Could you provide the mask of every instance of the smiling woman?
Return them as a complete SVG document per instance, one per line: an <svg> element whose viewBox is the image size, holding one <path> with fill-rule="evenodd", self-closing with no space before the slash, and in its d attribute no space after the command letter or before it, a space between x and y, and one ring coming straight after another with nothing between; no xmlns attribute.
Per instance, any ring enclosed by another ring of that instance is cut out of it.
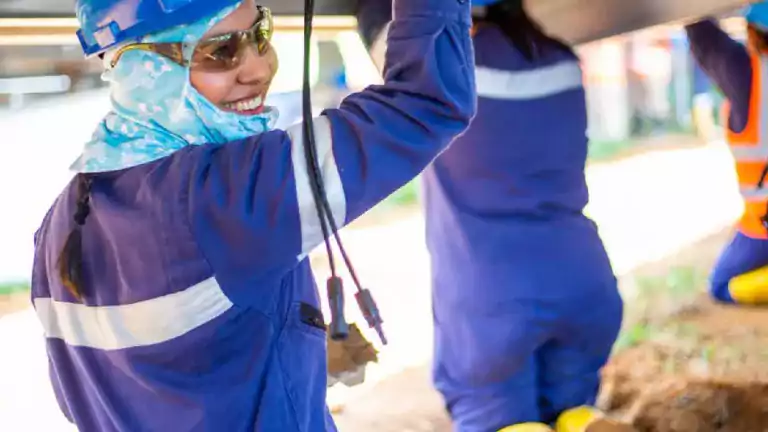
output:
<svg viewBox="0 0 768 432"><path fill-rule="evenodd" d="M272 35L272 20L267 9L257 7L251 2L243 2L237 10L210 29L200 43L192 60L201 66L192 68L190 77L193 86L212 102L228 110L241 112L247 115L260 114L264 111L263 100L278 69L277 55L269 43ZM249 48L251 41L255 42L258 48L254 50Z"/></svg>
<svg viewBox="0 0 768 432"><path fill-rule="evenodd" d="M470 8L469 2L450 0L397 0L388 51L391 73L385 73L384 83L348 96L338 109L327 109L313 120L315 145L305 146L303 124L273 130L278 111L263 102L278 70L268 11L251 0L165 0L161 9L156 0L77 0L81 42L87 55L102 55L112 109L99 124L73 167L77 174L56 199L36 235L32 293L36 314L45 331L53 386L63 414L81 430L288 431L334 431L333 422L325 405L327 368L326 329L308 255L327 235L318 223L313 176L320 179L330 212L340 226L349 224L414 177L466 127L474 113L474 75L469 36ZM304 148L316 149L317 170L309 165ZM103 22L120 23L105 28Z"/></svg>
<svg viewBox="0 0 768 432"><path fill-rule="evenodd" d="M268 9L257 6L253 0L246 0L223 10L218 15L190 24L170 29L108 51L104 55L105 72L104 77L111 85L113 112L107 116L80 158L72 167L77 170L87 172L121 168L153 161L168 155L190 144L219 143L243 138L272 129L277 119L278 111L262 103L277 69L277 56L271 47L272 19Z"/></svg>

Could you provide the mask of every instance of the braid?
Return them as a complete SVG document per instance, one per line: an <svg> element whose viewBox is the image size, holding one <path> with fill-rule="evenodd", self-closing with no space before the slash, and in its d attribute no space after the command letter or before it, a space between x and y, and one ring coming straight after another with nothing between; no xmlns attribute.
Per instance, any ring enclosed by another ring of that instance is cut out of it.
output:
<svg viewBox="0 0 768 432"><path fill-rule="evenodd" d="M76 176L77 188L76 209L73 219L76 224L68 236L63 247L58 260L58 266L59 274L63 284L74 297L81 301L83 296L82 251L82 227L85 223L90 213L90 202L91 180L81 173Z"/></svg>

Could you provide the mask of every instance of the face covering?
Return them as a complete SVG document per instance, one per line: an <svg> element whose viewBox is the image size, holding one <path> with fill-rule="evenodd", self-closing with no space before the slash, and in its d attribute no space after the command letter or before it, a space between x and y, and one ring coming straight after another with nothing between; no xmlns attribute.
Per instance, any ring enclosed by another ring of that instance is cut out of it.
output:
<svg viewBox="0 0 768 432"><path fill-rule="evenodd" d="M190 83L190 70L164 57L148 51L132 50L124 53L114 68L107 67L102 79L110 83L112 109L101 122L80 156L71 167L73 171L83 173L115 171L151 162L169 155L189 145L222 144L260 134L273 128L278 116L275 107L266 107L263 113L251 117L222 110L202 96ZM185 42L185 59L191 59L196 44L208 30L234 11L238 5L223 10L214 16L143 38L143 43ZM108 66L114 50L105 55L104 64Z"/></svg>

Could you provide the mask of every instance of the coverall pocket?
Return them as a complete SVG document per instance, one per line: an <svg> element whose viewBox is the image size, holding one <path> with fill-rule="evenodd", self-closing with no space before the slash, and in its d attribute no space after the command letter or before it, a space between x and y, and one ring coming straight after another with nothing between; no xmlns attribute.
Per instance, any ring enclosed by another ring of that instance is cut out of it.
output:
<svg viewBox="0 0 768 432"><path fill-rule="evenodd" d="M312 304L297 302L291 305L287 321L279 343L279 358L285 378L287 396L294 413L298 430L302 432L322 432L326 431L325 420L325 401L327 374L326 333L322 312Z"/></svg>

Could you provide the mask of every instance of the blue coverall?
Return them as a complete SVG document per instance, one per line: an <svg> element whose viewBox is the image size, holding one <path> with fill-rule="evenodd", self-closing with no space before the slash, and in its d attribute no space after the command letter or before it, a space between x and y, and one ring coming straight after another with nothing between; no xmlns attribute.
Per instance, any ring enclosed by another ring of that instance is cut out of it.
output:
<svg viewBox="0 0 768 432"><path fill-rule="evenodd" d="M326 338L317 290L306 255L322 241L304 157L301 124L285 130L275 130L235 142L187 146L161 159L119 170L78 176L55 201L37 233L31 296L45 332L53 386L62 411L81 431L286 431L319 432L336 430L326 406ZM338 109L327 110L315 120L318 158L331 208L340 226L355 219L414 177L467 126L476 109L469 4L462 0L397 0L395 4L384 84L349 96ZM79 185L83 178L90 180L90 216L81 229L85 287L81 302L63 286L56 264L64 242L73 228Z"/></svg>
<svg viewBox="0 0 768 432"><path fill-rule="evenodd" d="M480 27L474 39L479 110L469 129L432 163L424 173L427 238L431 258L435 336L434 383L443 396L458 432L494 431L509 425L532 421L552 422L563 410L594 403L599 387L599 370L607 360L620 328L623 305L609 260L594 223L582 213L589 198L584 173L587 154L587 113L580 67L575 53L544 47L542 56L530 63L498 28ZM369 27L381 29L387 21L387 7L380 8L380 16L361 23L370 47L376 32Z"/></svg>

